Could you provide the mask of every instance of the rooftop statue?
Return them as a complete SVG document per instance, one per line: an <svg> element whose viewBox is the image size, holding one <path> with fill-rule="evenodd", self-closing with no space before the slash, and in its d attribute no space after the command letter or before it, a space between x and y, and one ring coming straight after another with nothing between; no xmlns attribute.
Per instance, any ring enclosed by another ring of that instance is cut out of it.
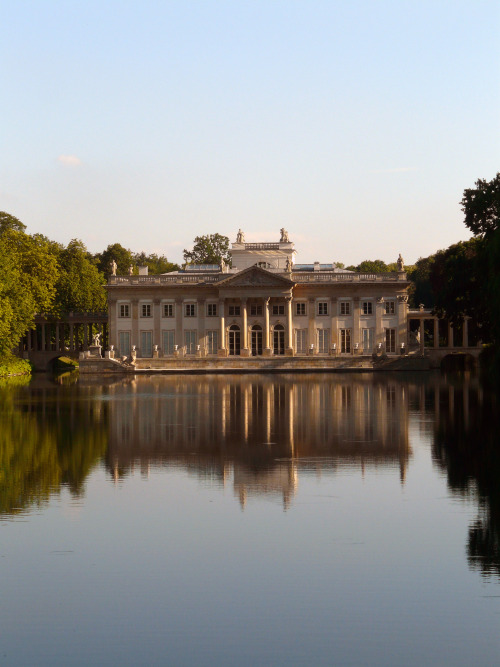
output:
<svg viewBox="0 0 500 667"><path fill-rule="evenodd" d="M399 256L397 260L397 265L399 273L400 272L404 271L404 261L401 254L399 254Z"/></svg>
<svg viewBox="0 0 500 667"><path fill-rule="evenodd" d="M243 243L245 242L243 230L239 229L236 238L236 242L239 243Z"/></svg>
<svg viewBox="0 0 500 667"><path fill-rule="evenodd" d="M289 243L289 237L288 232L284 229L286 228L281 228L280 232L281 232L280 242L283 243Z"/></svg>
<svg viewBox="0 0 500 667"><path fill-rule="evenodd" d="M132 276L133 275L133 271L134 269L133 265L130 265L128 270L129 276Z"/></svg>
<svg viewBox="0 0 500 667"><path fill-rule="evenodd" d="M113 259L110 264L111 271L111 275L116 276L117 266L117 264L114 259Z"/></svg>

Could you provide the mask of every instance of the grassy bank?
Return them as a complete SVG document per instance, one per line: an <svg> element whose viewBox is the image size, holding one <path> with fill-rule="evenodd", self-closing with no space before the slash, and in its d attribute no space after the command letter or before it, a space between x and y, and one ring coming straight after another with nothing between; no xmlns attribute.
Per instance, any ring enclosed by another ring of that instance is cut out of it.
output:
<svg viewBox="0 0 500 667"><path fill-rule="evenodd" d="M30 375L32 371L31 363L27 360L21 359L13 355L5 355L0 357L0 377L4 377L22 375Z"/></svg>

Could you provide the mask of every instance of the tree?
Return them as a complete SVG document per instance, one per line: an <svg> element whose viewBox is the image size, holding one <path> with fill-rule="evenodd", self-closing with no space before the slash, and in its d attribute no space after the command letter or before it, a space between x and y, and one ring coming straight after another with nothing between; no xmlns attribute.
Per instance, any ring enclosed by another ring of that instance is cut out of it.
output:
<svg viewBox="0 0 500 667"><path fill-rule="evenodd" d="M190 251L184 249L183 254L185 262L195 264L220 264L223 259L225 263L230 264L231 258L229 251L229 238L216 233L214 234L195 237L193 249Z"/></svg>
<svg viewBox="0 0 500 667"><path fill-rule="evenodd" d="M358 266L351 265L346 268L352 271L363 273L382 273L390 271L387 265L383 260L377 259L375 260L363 260Z"/></svg>
<svg viewBox="0 0 500 667"><path fill-rule="evenodd" d="M61 249L58 256L59 270L59 275L56 285L56 294L53 312L59 314L71 311L88 312L106 311L107 307L106 295L103 285L105 281L103 274L99 272L97 267L89 258L86 246L81 240L73 239L66 248Z"/></svg>
<svg viewBox="0 0 500 667"><path fill-rule="evenodd" d="M499 228L500 214L500 172L489 182L481 179L477 180L475 189L465 189L461 203L462 209L465 215L465 225L477 236L483 236L491 233Z"/></svg>
<svg viewBox="0 0 500 667"><path fill-rule="evenodd" d="M95 255L98 268L107 279L111 273L111 263L113 259L117 265L117 273L123 275L127 275L129 270L129 266L134 264L134 257L131 250L125 248L119 243L109 245L102 253Z"/></svg>
<svg viewBox="0 0 500 667"><path fill-rule="evenodd" d="M0 211L0 234L7 230L12 230L24 232L26 228L26 226L14 216L5 212Z"/></svg>
<svg viewBox="0 0 500 667"><path fill-rule="evenodd" d="M148 272L151 274L162 274L177 270L180 268L177 264L169 262L166 256L153 253L148 255L143 252L133 254L134 263L139 266L148 266Z"/></svg>

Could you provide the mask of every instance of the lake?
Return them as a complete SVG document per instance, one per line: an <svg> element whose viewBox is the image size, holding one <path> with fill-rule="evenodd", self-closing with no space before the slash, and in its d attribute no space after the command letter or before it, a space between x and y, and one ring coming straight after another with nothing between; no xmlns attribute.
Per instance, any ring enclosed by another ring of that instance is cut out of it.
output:
<svg viewBox="0 0 500 667"><path fill-rule="evenodd" d="M20 378L0 386L0 665L491 665L500 662L500 404L474 377L433 374L431 373L126 376L121 379L36 376L30 383Z"/></svg>

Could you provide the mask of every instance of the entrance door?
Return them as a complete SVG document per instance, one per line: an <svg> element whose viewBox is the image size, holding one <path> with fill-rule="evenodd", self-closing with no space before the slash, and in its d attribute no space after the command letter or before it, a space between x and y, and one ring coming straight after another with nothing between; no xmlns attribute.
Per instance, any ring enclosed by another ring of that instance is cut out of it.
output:
<svg viewBox="0 0 500 667"><path fill-rule="evenodd" d="M285 333L283 325L275 325L273 333L273 351L275 355L284 355L285 349Z"/></svg>
<svg viewBox="0 0 500 667"><path fill-rule="evenodd" d="M229 330L229 337L228 335L229 343L229 355L240 355L240 328L236 325L232 325Z"/></svg>
<svg viewBox="0 0 500 667"><path fill-rule="evenodd" d="M262 332L262 328L258 325L253 325L251 332L251 348L252 356L262 356L262 338L263 340Z"/></svg>
<svg viewBox="0 0 500 667"><path fill-rule="evenodd" d="M152 331L141 331L141 339L140 352L142 357L152 357Z"/></svg>
<svg viewBox="0 0 500 667"><path fill-rule="evenodd" d="M362 339L363 351L366 353L371 353L373 349L374 345L374 328L363 328L362 331Z"/></svg>

